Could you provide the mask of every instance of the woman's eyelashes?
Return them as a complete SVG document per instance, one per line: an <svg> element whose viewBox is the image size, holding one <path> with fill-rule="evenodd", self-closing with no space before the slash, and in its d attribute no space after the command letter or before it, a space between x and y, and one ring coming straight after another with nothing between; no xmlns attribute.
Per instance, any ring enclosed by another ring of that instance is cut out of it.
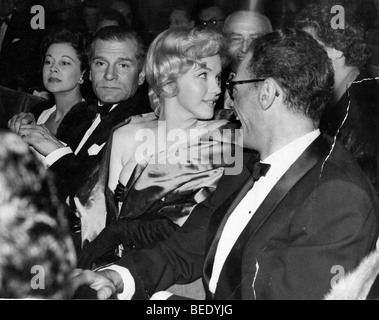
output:
<svg viewBox="0 0 379 320"><path fill-rule="evenodd" d="M203 72L199 74L198 77L202 79L207 80L208 78L208 73L207 72Z"/></svg>

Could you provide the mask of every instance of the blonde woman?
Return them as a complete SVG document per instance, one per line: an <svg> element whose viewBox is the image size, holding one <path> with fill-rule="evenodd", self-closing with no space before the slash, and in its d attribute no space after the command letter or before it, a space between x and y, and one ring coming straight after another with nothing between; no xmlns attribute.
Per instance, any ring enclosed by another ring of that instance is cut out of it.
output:
<svg viewBox="0 0 379 320"><path fill-rule="evenodd" d="M97 257L121 242L125 247L142 247L165 238L183 224L196 204L206 199L215 189L226 167L234 166L234 126L225 120L213 120L215 105L221 92L220 79L224 57L224 38L218 31L207 29L197 29L175 28L166 31L159 35L150 46L145 66L146 78L150 86L154 112L129 119L127 123L114 131L109 154L110 161L108 183L108 190L114 190L116 200L120 210L117 214L118 220L106 228L94 242L90 244L87 257ZM93 209L87 204L87 214L82 214L82 218L95 219L89 215Z"/></svg>

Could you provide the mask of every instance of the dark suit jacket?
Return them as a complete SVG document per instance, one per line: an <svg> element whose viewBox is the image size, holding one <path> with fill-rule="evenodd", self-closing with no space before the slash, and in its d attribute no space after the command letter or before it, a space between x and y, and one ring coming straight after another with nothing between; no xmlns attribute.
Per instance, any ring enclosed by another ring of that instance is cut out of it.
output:
<svg viewBox="0 0 379 320"><path fill-rule="evenodd" d="M332 138L318 137L291 167L276 185L254 215L234 246L224 265L215 295L207 292L207 297L217 299L321 299L330 290L334 266L342 266L347 273L356 267L361 259L374 248L378 233L378 204L373 188L351 155L338 142L328 158L332 144ZM217 189L209 198L195 209L186 223L168 240L149 250L141 250L126 254L117 264L128 268L136 281L136 299L145 299L157 291L164 290L174 283L188 283L202 276L206 290L208 289L216 249L224 225L234 208L247 192L245 182L249 183L249 175L246 170L239 176L226 176L221 179Z"/></svg>
<svg viewBox="0 0 379 320"><path fill-rule="evenodd" d="M354 156L357 160L362 169L373 183L379 183L379 181L374 181L379 177L378 172L379 128L379 86L375 80L352 84L348 90L335 105L328 104L323 113L320 124L321 131L333 136L337 134L337 137ZM364 71L357 77L356 81L373 77L366 71ZM345 119L348 108L349 108L347 119Z"/></svg>
<svg viewBox="0 0 379 320"><path fill-rule="evenodd" d="M107 142L113 127L131 116L144 113L151 112L149 101L145 90L140 88L133 97L120 103L111 111L106 119L102 120L95 130L88 139L77 155L72 153L64 156L54 163L50 168L54 173L57 178L58 191L61 199L65 199L66 195L74 195L79 185L83 183L84 179L102 159L103 153L106 148L105 145L98 154L93 155L89 155L88 151L95 143L99 146ZM71 109L62 122L57 133L57 136L75 151L86 132L90 127L96 116L95 108L92 108L86 104L79 104Z"/></svg>

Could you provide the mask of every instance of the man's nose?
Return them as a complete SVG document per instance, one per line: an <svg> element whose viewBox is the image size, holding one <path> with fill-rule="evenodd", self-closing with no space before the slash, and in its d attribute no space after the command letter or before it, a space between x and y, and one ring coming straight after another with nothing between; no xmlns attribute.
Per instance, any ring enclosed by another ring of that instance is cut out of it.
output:
<svg viewBox="0 0 379 320"><path fill-rule="evenodd" d="M115 80L117 77L117 73L114 66L108 66L108 68L106 70L105 75L105 79L109 81Z"/></svg>
<svg viewBox="0 0 379 320"><path fill-rule="evenodd" d="M251 41L247 39L244 39L242 43L241 51L245 54L246 54L248 50L251 43Z"/></svg>

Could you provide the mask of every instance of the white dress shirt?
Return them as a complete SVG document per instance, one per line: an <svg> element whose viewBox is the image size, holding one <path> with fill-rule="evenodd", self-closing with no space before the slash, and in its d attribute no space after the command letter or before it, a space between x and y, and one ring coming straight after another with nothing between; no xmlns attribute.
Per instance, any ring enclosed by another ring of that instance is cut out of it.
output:
<svg viewBox="0 0 379 320"><path fill-rule="evenodd" d="M47 155L44 160L44 164L48 167L52 166L54 163L64 156L68 154L75 153L73 154L77 155L81 149L95 130L100 123L101 121L100 114L97 114L97 115L92 124L83 137L80 143L76 149L75 152L69 147L63 147L56 150ZM110 110L109 112L113 110L118 104L114 104Z"/></svg>
<svg viewBox="0 0 379 320"><path fill-rule="evenodd" d="M318 129L299 138L272 154L261 162L272 165L265 177L261 177L254 185L238 205L230 216L222 232L218 245L215 257L209 288L212 293L216 293L217 284L224 264L234 245L252 217L276 184L288 170L291 166L320 134Z"/></svg>
<svg viewBox="0 0 379 320"><path fill-rule="evenodd" d="M291 166L320 134L318 129L303 136L287 145L262 161L262 162L272 165L267 174L254 184L252 188L233 212L223 230L217 250L210 285L210 291L215 293L217 287L217 283L223 266L227 257L238 238L258 208L274 186ZM123 279L124 287L124 291L118 295L118 299L131 299L135 292L135 282L130 272L127 268L112 265L104 268L113 270L119 273ZM155 294L152 298L156 300L168 299L172 294L165 292L160 292Z"/></svg>

